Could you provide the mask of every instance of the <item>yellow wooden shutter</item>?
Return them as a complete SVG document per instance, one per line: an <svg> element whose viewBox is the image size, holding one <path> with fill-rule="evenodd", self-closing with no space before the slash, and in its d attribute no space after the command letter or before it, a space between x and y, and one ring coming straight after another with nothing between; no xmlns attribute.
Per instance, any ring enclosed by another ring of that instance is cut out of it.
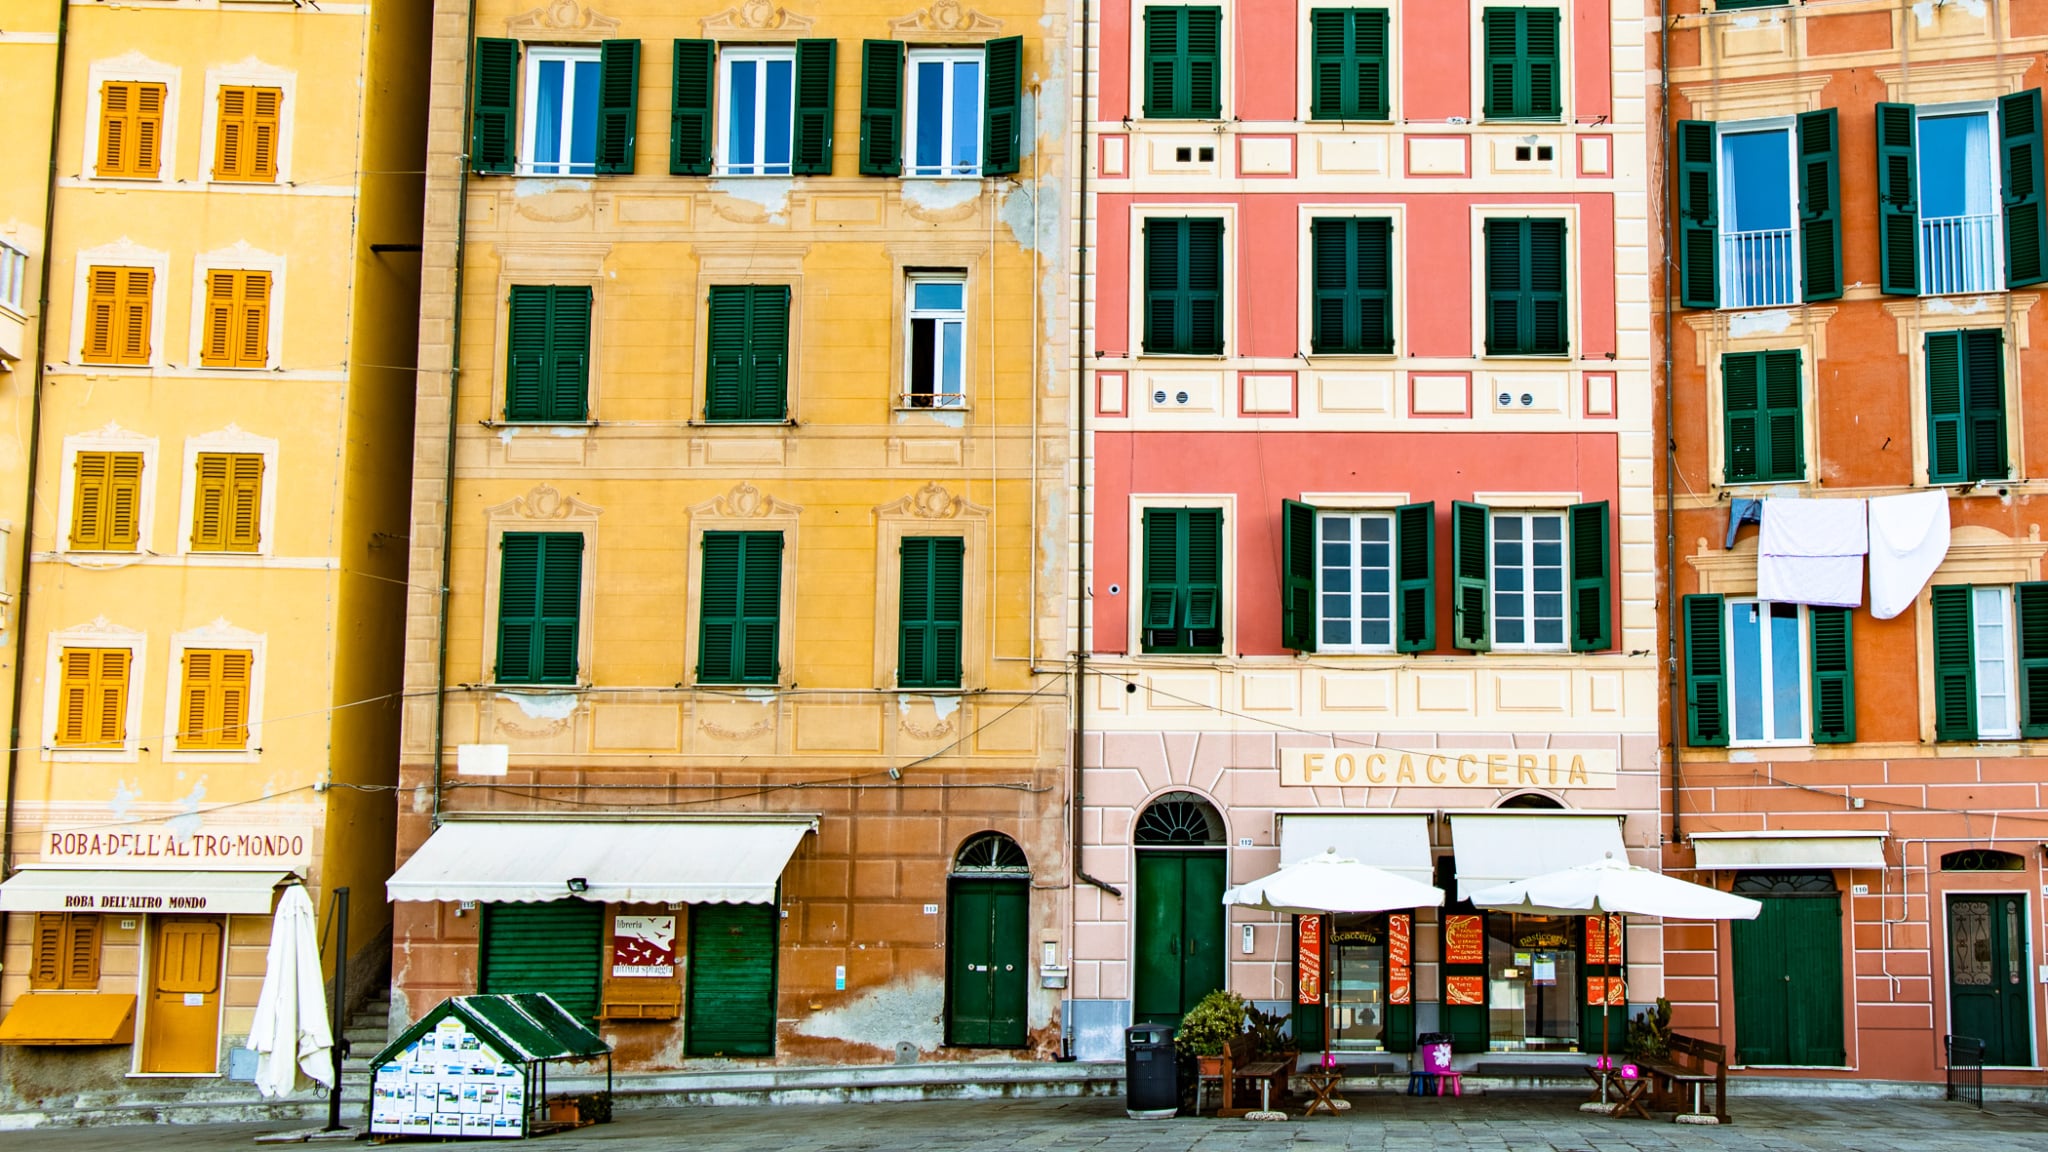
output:
<svg viewBox="0 0 2048 1152"><path fill-rule="evenodd" d="M84 748L118 748L124 745L130 650L124 649L64 649L60 656L60 711L54 744L59 747Z"/></svg>
<svg viewBox="0 0 2048 1152"><path fill-rule="evenodd" d="M92 991L98 986L102 918L98 915L87 913L65 913L65 923L62 964L62 986L69 990Z"/></svg>
<svg viewBox="0 0 2048 1152"><path fill-rule="evenodd" d="M119 340L115 357L116 363L147 366L151 356L151 336L153 269L143 268L121 269L118 323Z"/></svg>
<svg viewBox="0 0 2048 1152"><path fill-rule="evenodd" d="M240 280L235 357L235 366L243 368L262 368L267 366L268 346L268 298L271 281L270 272L247 271L239 274Z"/></svg>
<svg viewBox="0 0 2048 1152"><path fill-rule="evenodd" d="M256 552L261 544L261 498L264 469L263 456L253 453L201 453L197 459L192 534L193 551L224 552Z"/></svg>
<svg viewBox="0 0 2048 1152"><path fill-rule="evenodd" d="M133 175L154 177L159 174L162 121L167 92L164 84L138 84L134 123Z"/></svg>
<svg viewBox="0 0 2048 1152"><path fill-rule="evenodd" d="M218 722L215 728L215 747L226 749L244 749L248 741L247 727L253 654L246 650L224 650L218 653Z"/></svg>
<svg viewBox="0 0 2048 1152"><path fill-rule="evenodd" d="M274 88L222 87L219 97L214 175L215 180L268 181L276 178L276 153L282 92Z"/></svg>
<svg viewBox="0 0 2048 1152"><path fill-rule="evenodd" d="M97 170L100 176L125 175L130 143L130 119L134 106L136 85L131 82L110 81L103 84L101 101L100 152Z"/></svg>
<svg viewBox="0 0 2048 1152"><path fill-rule="evenodd" d="M242 167L246 161L245 138L249 90L242 87L225 86L220 89L216 138L216 158L213 176L217 180L232 180L247 179Z"/></svg>
<svg viewBox="0 0 2048 1152"><path fill-rule="evenodd" d="M37 913L33 922L33 942L29 980L30 989L54 989L63 987L65 967L66 917L64 913Z"/></svg>
<svg viewBox="0 0 2048 1152"><path fill-rule="evenodd" d="M116 347L115 326L120 284L120 269L93 266L88 273L87 323L82 358L88 362L107 362L114 360Z"/></svg>
<svg viewBox="0 0 2048 1152"><path fill-rule="evenodd" d="M91 720L96 726L95 741L99 746L117 748L125 744L125 727L131 651L123 649L98 649L93 688L94 697Z"/></svg>
<svg viewBox="0 0 2048 1152"><path fill-rule="evenodd" d="M186 650L179 741L180 749L244 749L247 744L248 707L253 656L249 651L230 649L190 649Z"/></svg>
<svg viewBox="0 0 2048 1152"><path fill-rule="evenodd" d="M249 172L252 179L271 181L277 177L276 162L279 136L282 93L281 89L260 88L252 90L252 106L250 111L249 154Z"/></svg>
<svg viewBox="0 0 2048 1152"><path fill-rule="evenodd" d="M74 464L75 475L71 547L78 550L100 550L104 548L104 522L107 497L107 478L111 454L103 452L78 452Z"/></svg>
<svg viewBox="0 0 2048 1152"><path fill-rule="evenodd" d="M143 457L141 453L110 453L109 460L105 524L105 551L134 551L139 543L140 504Z"/></svg>
<svg viewBox="0 0 2048 1152"><path fill-rule="evenodd" d="M214 270L208 273L205 328L201 358L203 367L260 368L267 367L268 341L268 298L272 275L261 271Z"/></svg>
<svg viewBox="0 0 2048 1152"><path fill-rule="evenodd" d="M153 268L91 267L87 276L87 322L81 357L87 362L148 366L151 352ZM267 298L267 273L264 290Z"/></svg>
<svg viewBox="0 0 2048 1152"><path fill-rule="evenodd" d="M138 543L143 456L139 453L79 452L74 463L75 474L71 547L77 550L108 551L133 551Z"/></svg>
<svg viewBox="0 0 2048 1152"><path fill-rule="evenodd" d="M217 270L208 273L204 340L201 358L202 367L233 367L233 355L236 306L239 286L237 274L231 271Z"/></svg>
<svg viewBox="0 0 2048 1152"><path fill-rule="evenodd" d="M192 545L193 551L223 551L226 544L225 528L229 463L228 454L202 453L198 457L196 466Z"/></svg>
<svg viewBox="0 0 2048 1152"><path fill-rule="evenodd" d="M101 102L100 144L97 173L101 177L114 176L155 178L159 175L162 122L167 93L165 84L130 81L108 81L103 84Z"/></svg>
<svg viewBox="0 0 2048 1152"><path fill-rule="evenodd" d="M225 521L226 535L225 550L237 552L256 552L261 544L261 501L264 461L260 454L235 454L232 459L228 482Z"/></svg>

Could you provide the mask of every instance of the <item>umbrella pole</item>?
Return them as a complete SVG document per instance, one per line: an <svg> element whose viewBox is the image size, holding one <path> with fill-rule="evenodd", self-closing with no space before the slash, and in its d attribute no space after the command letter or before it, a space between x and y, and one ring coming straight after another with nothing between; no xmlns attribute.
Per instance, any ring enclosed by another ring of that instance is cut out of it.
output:
<svg viewBox="0 0 2048 1152"><path fill-rule="evenodd" d="M1325 974L1321 990L1323 1006L1323 1066L1326 1070L1331 1064L1331 1012L1332 990L1328 975L1333 963L1341 977L1341 957L1334 952L1334 925L1335 913L1330 913L1321 936L1325 959L1324 966Z"/></svg>
<svg viewBox="0 0 2048 1152"><path fill-rule="evenodd" d="M1602 1076L1602 1104L1607 1103L1607 1091L1612 1073L1612 1066L1609 1048L1610 1029L1612 963L1613 949L1611 935L1614 925L1602 910L1602 962L1605 975L1602 987L1602 1061L1607 1067L1607 1074Z"/></svg>

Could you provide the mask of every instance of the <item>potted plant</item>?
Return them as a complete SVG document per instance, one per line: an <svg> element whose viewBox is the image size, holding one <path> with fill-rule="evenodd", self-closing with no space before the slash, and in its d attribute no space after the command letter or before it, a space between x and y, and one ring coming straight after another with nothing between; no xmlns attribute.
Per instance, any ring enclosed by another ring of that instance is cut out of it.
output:
<svg viewBox="0 0 2048 1152"><path fill-rule="evenodd" d="M1668 999L1660 998L1655 1002L1655 1007L1638 1013L1628 1022L1623 1051L1633 1060L1640 1061L1663 1057L1668 1054L1671 1031L1671 1007Z"/></svg>
<svg viewBox="0 0 2048 1152"><path fill-rule="evenodd" d="M1282 1061L1290 1073L1293 1069L1299 1054L1288 1028L1289 1017L1278 1013L1267 1013L1253 1006L1247 1006L1248 1030L1253 1039L1254 1054L1260 1058ZM1282 1098L1287 1094L1287 1075L1283 1073L1278 1088Z"/></svg>
<svg viewBox="0 0 2048 1152"><path fill-rule="evenodd" d="M1175 1038L1176 1047L1183 1053L1196 1057L1200 1076L1217 1076L1221 1074L1222 1056L1228 1041L1243 1033L1248 1004L1243 998L1225 990L1215 990L1204 997L1183 1018Z"/></svg>

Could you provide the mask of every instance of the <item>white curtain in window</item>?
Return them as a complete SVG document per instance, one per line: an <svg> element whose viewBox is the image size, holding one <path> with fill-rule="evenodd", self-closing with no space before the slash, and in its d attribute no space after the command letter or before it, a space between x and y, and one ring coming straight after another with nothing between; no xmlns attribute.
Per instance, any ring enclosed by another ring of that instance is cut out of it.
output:
<svg viewBox="0 0 2048 1152"><path fill-rule="evenodd" d="M1982 115L1965 118L1964 178L1965 214L1975 216L1987 215L1993 213L1991 160L1990 117Z"/></svg>

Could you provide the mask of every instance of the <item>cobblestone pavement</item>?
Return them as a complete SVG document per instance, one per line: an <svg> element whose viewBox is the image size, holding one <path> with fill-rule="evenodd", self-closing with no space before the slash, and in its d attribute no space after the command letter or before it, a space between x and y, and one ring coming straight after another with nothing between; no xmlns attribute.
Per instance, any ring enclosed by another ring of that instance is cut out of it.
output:
<svg viewBox="0 0 2048 1152"><path fill-rule="evenodd" d="M2005 1149L2048 1149L2048 1107L1993 1103L1984 1113L1960 1104L1929 1102L1794 1100L1736 1097L1731 1109L1737 1124L1715 1129L1580 1114L1575 1097L1499 1095L1440 1100L1370 1095L1347 1116L1263 1123L1208 1118L1134 1122L1124 1116L1120 1099L991 1100L808 1106L695 1108L622 1112L614 1124L544 1137L526 1146L537 1152L881 1152L898 1149L943 1152L1327 1152L1467 1152L1712 1152L1755 1149L1776 1152L2001 1152ZM253 1137L289 1126L257 1125L110 1127L6 1133L0 1140L7 1152L192 1152L199 1149L256 1148ZM350 1148L350 1143L322 1143L305 1147Z"/></svg>

